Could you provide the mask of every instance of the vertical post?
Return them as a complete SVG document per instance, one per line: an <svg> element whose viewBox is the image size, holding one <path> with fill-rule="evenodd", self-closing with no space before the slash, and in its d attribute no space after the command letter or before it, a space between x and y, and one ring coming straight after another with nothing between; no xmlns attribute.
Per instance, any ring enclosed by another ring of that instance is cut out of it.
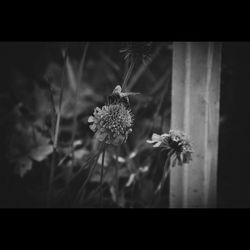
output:
<svg viewBox="0 0 250 250"><path fill-rule="evenodd" d="M174 167L170 173L170 208L195 208L216 207L217 160L218 148L219 114L220 82L221 58L221 44L212 42L174 42L173 61L172 92L171 128L181 130L190 135L194 149L193 160L187 165Z"/></svg>

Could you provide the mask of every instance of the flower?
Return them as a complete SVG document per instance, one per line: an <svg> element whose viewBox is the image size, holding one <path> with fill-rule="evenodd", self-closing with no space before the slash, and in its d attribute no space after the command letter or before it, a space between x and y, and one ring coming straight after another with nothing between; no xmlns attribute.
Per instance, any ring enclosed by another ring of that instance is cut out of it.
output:
<svg viewBox="0 0 250 250"><path fill-rule="evenodd" d="M153 147L158 147L163 146L161 145L166 137L168 137L168 134L165 134L159 135L155 133L153 133L152 138L151 140L147 140L147 143L151 143L154 144Z"/></svg>
<svg viewBox="0 0 250 250"><path fill-rule="evenodd" d="M152 42L128 42L126 47L121 50L120 52L125 54L124 59L129 61L130 62L138 60L141 60L145 65L149 60L150 62L150 55L152 52Z"/></svg>
<svg viewBox="0 0 250 250"><path fill-rule="evenodd" d="M95 108L93 116L90 116L88 120L89 123L93 123L88 127L94 132L96 137L99 141L104 142L108 144L119 145L126 141L129 133L133 132L131 128L132 127L133 119L130 109L128 109L121 103L117 104L112 104L103 106L101 110L99 107Z"/></svg>
<svg viewBox="0 0 250 250"><path fill-rule="evenodd" d="M175 130L171 130L170 129L169 134L165 134L159 135L154 133L151 140L147 140L147 144L148 143L154 144L153 147L161 147L163 148L172 150L173 153L178 161L179 165L186 164L184 163L189 163L192 159L192 154L193 152L191 143L189 138L184 132Z"/></svg>

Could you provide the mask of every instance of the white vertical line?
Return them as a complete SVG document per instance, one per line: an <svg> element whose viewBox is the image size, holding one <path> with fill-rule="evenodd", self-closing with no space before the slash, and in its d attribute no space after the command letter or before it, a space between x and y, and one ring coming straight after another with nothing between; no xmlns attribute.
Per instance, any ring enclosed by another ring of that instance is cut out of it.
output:
<svg viewBox="0 0 250 250"><path fill-rule="evenodd" d="M190 94L191 74L191 43L187 41L186 46L185 66L185 95L184 120L184 128L183 128L185 133L189 133L189 122L190 102ZM182 193L183 197L182 203L183 201L182 207L188 207L188 168L184 167L183 170L183 188Z"/></svg>
<svg viewBox="0 0 250 250"><path fill-rule="evenodd" d="M211 158L210 149L208 145L209 136L209 119L211 119L211 117L209 117L210 113L210 109L209 98L210 90L209 88L211 84L212 65L213 61L213 43L210 42L208 46L207 68L206 88L205 99L206 110L205 115L205 131L204 144L205 142L204 149L204 169L205 167L204 176L204 203L205 207L209 206L208 202L209 198L209 193L210 189L209 185L211 176Z"/></svg>

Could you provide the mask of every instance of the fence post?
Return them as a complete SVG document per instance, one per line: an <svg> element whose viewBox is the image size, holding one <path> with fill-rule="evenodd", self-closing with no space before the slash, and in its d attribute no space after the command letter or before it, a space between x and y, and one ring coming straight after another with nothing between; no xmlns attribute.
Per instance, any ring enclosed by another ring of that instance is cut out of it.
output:
<svg viewBox="0 0 250 250"><path fill-rule="evenodd" d="M181 167L177 166L172 169L170 173L170 208L195 208L216 207L217 160L218 148L219 114L220 92L221 54L221 44L216 42L174 42L173 51L172 97L171 120L171 128L184 131L191 137L194 149L193 160L190 164Z"/></svg>

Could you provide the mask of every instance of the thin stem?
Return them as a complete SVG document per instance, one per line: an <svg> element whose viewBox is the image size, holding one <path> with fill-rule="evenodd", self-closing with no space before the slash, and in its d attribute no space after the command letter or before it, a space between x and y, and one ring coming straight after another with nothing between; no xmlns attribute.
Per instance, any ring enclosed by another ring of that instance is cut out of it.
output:
<svg viewBox="0 0 250 250"><path fill-rule="evenodd" d="M125 91L127 87L127 83L129 79L134 68L135 64L134 60L133 60L130 65L128 71L127 71L125 76L124 79L122 86L122 89Z"/></svg>
<svg viewBox="0 0 250 250"><path fill-rule="evenodd" d="M70 182L72 182L76 180L79 180L81 183L81 181L84 176L84 174L83 174L88 165L99 155L100 151L99 149L98 152L92 156L88 158L81 167L82 168L78 171L79 172L70 178Z"/></svg>
<svg viewBox="0 0 250 250"><path fill-rule="evenodd" d="M156 50L154 54L151 56L151 60L147 63L146 64L142 64L141 66L133 76L133 77L130 82L128 86L127 91L131 91L134 86L137 82L138 80L143 74L149 66L154 60L157 56L162 48L162 46L159 46Z"/></svg>
<svg viewBox="0 0 250 250"><path fill-rule="evenodd" d="M73 120L72 131L72 135L70 143L71 147L72 165L73 166L68 169L67 181L66 188L68 196L68 199L70 199L70 194L69 185L72 173L72 168L74 165L75 160L74 149L74 143L76 135L77 127L77 112L79 96L79 89L82 76L82 73L85 62L87 50L88 48L88 43L87 43L84 49L83 55L79 66L77 77L75 82L76 82L75 96L73 114Z"/></svg>
<svg viewBox="0 0 250 250"><path fill-rule="evenodd" d="M159 115L160 111L161 108L164 100L164 98L169 88L169 85L170 81L169 81L165 84L164 89L162 92L159 103L157 107L157 109L155 113L155 117L157 117ZM170 71L167 71L162 77L159 82L161 83L162 81L163 83L166 82L167 79L171 79L169 78L170 76Z"/></svg>
<svg viewBox="0 0 250 250"><path fill-rule="evenodd" d="M171 157L174 151L173 148L168 154L168 156L166 160L164 165L163 176L160 182L160 183L157 188L155 192L155 193L159 192L162 188L165 181L171 169L171 164L169 164L170 162Z"/></svg>
<svg viewBox="0 0 250 250"><path fill-rule="evenodd" d="M104 145L102 156L101 172L100 179L100 203L102 208L103 198L103 191L102 193L103 189L102 191L103 177L104 162L105 156L105 147Z"/></svg>
<svg viewBox="0 0 250 250"><path fill-rule="evenodd" d="M61 87L60 90L59 104L57 116L55 131L55 134L53 144L53 152L51 164L49 179L48 199L48 204L49 208L51 206L52 194L52 188L54 176L55 168L56 157L56 153L58 141L59 131L60 127L61 115L61 108L63 96L64 84L64 76L65 68L67 57L67 55L65 55L64 58L64 63L62 71Z"/></svg>
<svg viewBox="0 0 250 250"><path fill-rule="evenodd" d="M54 135L56 122L57 116L56 110L55 103L53 95L53 92L51 83L50 83L48 79L47 81L48 81L50 85L49 84L49 89L48 89L50 101L51 109L51 130L50 134L53 144L54 142L54 137L53 137Z"/></svg>
<svg viewBox="0 0 250 250"><path fill-rule="evenodd" d="M93 194L92 192L91 195L86 199L88 200L92 199L90 198L93 197L98 193L99 193L100 190L102 186L100 185L94 190ZM108 166L106 170L103 174L103 180L105 178L109 170L109 168ZM102 191L102 192L108 188L110 186L107 186L103 188Z"/></svg>
<svg viewBox="0 0 250 250"><path fill-rule="evenodd" d="M71 141L71 146L72 160L74 163L74 142L76 134L77 126L77 111L79 95L79 88L82 76L82 73L86 58L87 51L88 47L88 43L87 43L84 49L83 55L81 60L79 68L76 82L75 99L74 106L73 121L73 125Z"/></svg>
<svg viewBox="0 0 250 250"><path fill-rule="evenodd" d="M102 150L105 145L103 145L105 144L101 145L101 149L96 156L93 167L91 168L87 177L79 191L77 197L78 198L81 200L81 194L83 193L84 189L92 175L96 167L100 154Z"/></svg>
<svg viewBox="0 0 250 250"><path fill-rule="evenodd" d="M115 168L115 185L116 201L114 202L118 203L119 199L119 174L118 176L119 172L119 168L118 157L119 153L120 149L119 151L120 146L118 146L118 148L116 150Z"/></svg>

